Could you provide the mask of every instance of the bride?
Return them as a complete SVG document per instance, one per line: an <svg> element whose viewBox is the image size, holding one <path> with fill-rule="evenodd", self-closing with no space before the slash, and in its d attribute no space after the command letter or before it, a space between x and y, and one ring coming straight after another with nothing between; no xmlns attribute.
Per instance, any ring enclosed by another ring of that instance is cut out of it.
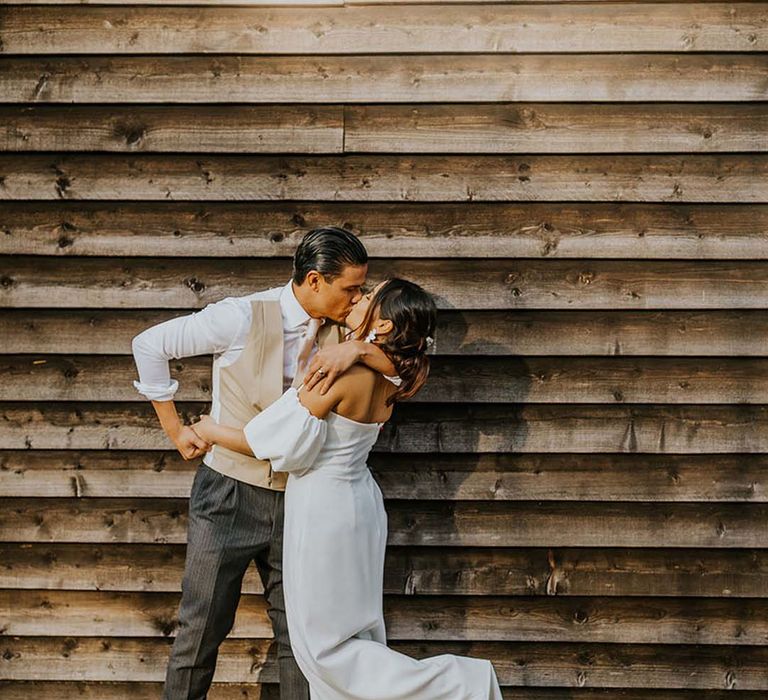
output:
<svg viewBox="0 0 768 700"><path fill-rule="evenodd" d="M491 661L448 654L417 660L387 647L383 609L383 574L387 533L387 518L380 489L365 463L384 423L390 418L394 402L413 396L425 382L429 370L428 343L434 333L436 318L435 302L420 286L396 277L383 282L363 297L346 318L350 338L376 342L392 361L402 382L398 385L365 366L357 364L338 378L323 396L317 388L291 388L241 429L219 425L208 415L193 426L203 440L270 461L274 470L289 472L286 488L283 554L283 584L289 634L296 661L309 683L311 700L501 700L501 692Z"/></svg>

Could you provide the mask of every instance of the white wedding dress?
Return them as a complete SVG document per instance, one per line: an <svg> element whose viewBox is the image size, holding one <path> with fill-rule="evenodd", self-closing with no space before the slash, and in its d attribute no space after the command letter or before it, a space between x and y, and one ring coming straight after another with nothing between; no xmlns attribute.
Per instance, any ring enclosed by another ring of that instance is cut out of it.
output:
<svg viewBox="0 0 768 700"><path fill-rule="evenodd" d="M365 462L383 424L358 422L332 412L324 419L315 418L299 401L297 388L291 388L245 426L245 436L256 457L271 460L273 470L290 472L286 486L283 555L283 586L288 627L295 660L309 682L311 700L501 700L502 696L492 663L488 660L445 654L417 660L387 647L383 609L383 573L387 535L387 518L380 490Z"/></svg>

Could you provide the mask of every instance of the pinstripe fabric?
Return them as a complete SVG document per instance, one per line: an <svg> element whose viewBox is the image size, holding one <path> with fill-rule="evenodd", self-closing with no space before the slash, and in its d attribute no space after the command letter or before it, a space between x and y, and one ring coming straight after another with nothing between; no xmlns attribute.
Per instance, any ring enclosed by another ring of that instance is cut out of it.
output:
<svg viewBox="0 0 768 700"><path fill-rule="evenodd" d="M201 464L195 476L190 496L187 551L179 615L179 629L171 651L163 694L164 700L200 700L205 699L213 677L220 643L231 629L239 600L242 578L251 561L255 561L263 582L274 632L280 676L280 700L309 700L309 687L293 658L285 615L282 581L282 541L284 492L253 486L229 477Z"/></svg>

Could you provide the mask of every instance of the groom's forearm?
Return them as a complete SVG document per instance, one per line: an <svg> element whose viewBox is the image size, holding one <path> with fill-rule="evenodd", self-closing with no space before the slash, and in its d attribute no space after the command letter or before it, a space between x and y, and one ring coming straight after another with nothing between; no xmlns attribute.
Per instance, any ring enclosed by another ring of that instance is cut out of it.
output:
<svg viewBox="0 0 768 700"><path fill-rule="evenodd" d="M356 343L359 347L359 361L365 364L372 369L384 375L393 376L397 374L396 369L390 359L379 347L372 343L357 341L351 341Z"/></svg>
<svg viewBox="0 0 768 700"><path fill-rule="evenodd" d="M162 401L152 400L152 404L158 417L160 423L167 436L175 443L183 424L182 420L178 414L175 404L173 400Z"/></svg>
<svg viewBox="0 0 768 700"><path fill-rule="evenodd" d="M185 460L201 457L210 446L199 438L190 427L185 425L178 414L173 400L162 401L152 400L152 404L164 431L179 452Z"/></svg>

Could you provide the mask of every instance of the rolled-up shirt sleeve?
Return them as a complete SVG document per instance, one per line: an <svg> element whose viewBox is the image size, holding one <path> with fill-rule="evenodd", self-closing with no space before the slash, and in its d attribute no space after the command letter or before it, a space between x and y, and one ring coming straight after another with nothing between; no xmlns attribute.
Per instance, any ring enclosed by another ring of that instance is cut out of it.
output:
<svg viewBox="0 0 768 700"><path fill-rule="evenodd" d="M166 321L146 329L132 339L132 350L139 377L133 384L137 391L148 399L160 401L172 400L179 387L178 381L170 378L169 360L192 356L225 352L237 338L244 320L243 311L234 298L229 297L209 305L195 313Z"/></svg>

